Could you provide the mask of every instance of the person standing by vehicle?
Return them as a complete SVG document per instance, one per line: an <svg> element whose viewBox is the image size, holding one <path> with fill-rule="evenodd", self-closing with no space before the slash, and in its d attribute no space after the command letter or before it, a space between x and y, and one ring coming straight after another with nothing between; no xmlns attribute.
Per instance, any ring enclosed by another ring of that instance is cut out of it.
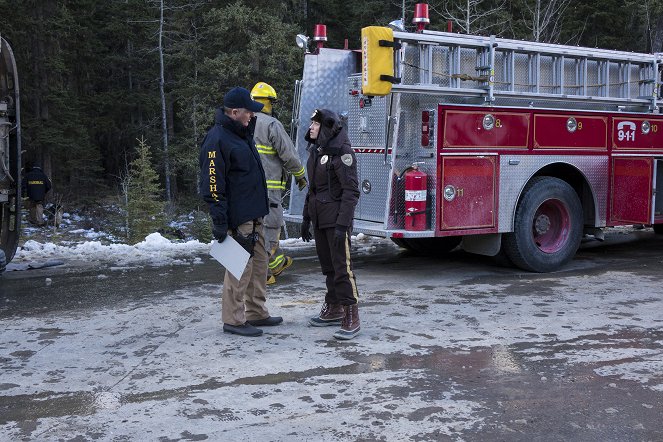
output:
<svg viewBox="0 0 663 442"><path fill-rule="evenodd" d="M37 163L26 162L25 170L26 172L22 182L22 192L27 198L27 206L29 210L29 215L28 219L30 223L41 227L46 224L43 216L45 195L51 190L51 183L49 179Z"/></svg>
<svg viewBox="0 0 663 442"><path fill-rule="evenodd" d="M355 209L359 195L356 158L346 131L342 126L338 114L326 109L316 109L311 118L312 122L305 137L309 144L309 157L307 163L307 168L310 186L304 205L301 235L304 242L312 239L310 228L312 223L317 252L322 272L326 277L327 292L320 313L308 321L311 326L341 326L332 336L341 340L350 340L360 333L360 323L358 311L358 292L350 254L350 236Z"/></svg>
<svg viewBox="0 0 663 442"><path fill-rule="evenodd" d="M267 254L263 232L263 218L269 211L265 174L253 138L253 130L255 123L255 113L261 110L263 105L251 99L249 90L237 86L226 93L223 100L223 109L218 109L214 125L206 135L201 146L200 157L201 176L200 181L200 191L203 198L208 204L213 224L213 236L222 243L230 233L251 255L243 274L239 280L227 271L224 279L222 299L222 311L223 331L244 336L261 336L262 330L258 326L273 326L282 323L283 318L270 316L266 305Z"/></svg>
<svg viewBox="0 0 663 442"><path fill-rule="evenodd" d="M287 173L291 173L296 181L300 191L306 187L305 170L298 157L295 147L280 121L273 116L273 102L277 97L276 90L265 82L259 82L253 88L251 92L252 99L263 104L262 110L256 114L256 124L254 138L266 176L266 182L269 200L269 213L264 220L265 236L270 248L269 269L267 284L272 284L276 282L276 277L292 264L293 259L281 250L279 244L281 229L283 222L283 210L282 203L283 193L286 189Z"/></svg>

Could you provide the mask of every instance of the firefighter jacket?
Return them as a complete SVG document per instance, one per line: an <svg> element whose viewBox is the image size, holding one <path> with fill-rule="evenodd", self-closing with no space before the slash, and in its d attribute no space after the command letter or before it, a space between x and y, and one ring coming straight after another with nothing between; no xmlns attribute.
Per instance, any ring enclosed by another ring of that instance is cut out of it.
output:
<svg viewBox="0 0 663 442"><path fill-rule="evenodd" d="M308 145L310 154L307 163L309 187L303 210L303 218L310 218L315 228L324 229L339 226L347 228L351 226L359 196L356 158L345 129L341 127L337 116L330 111L326 117L334 119L333 127L329 127L323 121L318 139L324 145L312 144ZM306 139L310 140L307 132Z"/></svg>
<svg viewBox="0 0 663 442"><path fill-rule="evenodd" d="M253 140L253 128L251 124L248 128L236 122L223 113L223 109L217 109L215 124L206 135L201 146L199 162L201 170L200 183L200 192L203 198L209 205L210 215L214 224L229 229L235 229L245 222L265 216L269 211L265 175L260 159Z"/></svg>
<svg viewBox="0 0 663 442"><path fill-rule="evenodd" d="M51 188L51 183L49 179L40 167L34 166L27 172L23 180L22 186L22 190L25 196L26 196L31 200L37 202L41 202L45 199L45 195Z"/></svg>
<svg viewBox="0 0 663 442"><path fill-rule="evenodd" d="M255 143L260 156L265 173L269 199L271 203L277 204L281 202L282 194L286 189L287 173L291 173L297 180L306 174L304 168L298 157L295 147L280 121L269 115L261 112L256 114L257 119L254 136Z"/></svg>

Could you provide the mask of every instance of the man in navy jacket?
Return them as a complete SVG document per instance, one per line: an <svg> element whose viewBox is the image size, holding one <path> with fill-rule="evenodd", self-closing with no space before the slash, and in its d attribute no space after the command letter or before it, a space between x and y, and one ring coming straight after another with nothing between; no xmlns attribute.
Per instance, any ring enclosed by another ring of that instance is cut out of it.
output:
<svg viewBox="0 0 663 442"><path fill-rule="evenodd" d="M260 336L263 331L256 326L272 326L282 323L282 317L271 317L265 305L268 258L263 231L263 217L269 213L269 207L264 170L253 139L253 129L255 125L255 113L262 109L262 104L252 100L247 89L236 87L226 93L222 109L217 110L214 126L208 132L201 146L200 157L201 178L200 185L201 195L208 204L213 224L213 234L216 240L223 242L229 233L252 254L240 281L226 271L222 299L222 316L224 332L247 336Z"/></svg>

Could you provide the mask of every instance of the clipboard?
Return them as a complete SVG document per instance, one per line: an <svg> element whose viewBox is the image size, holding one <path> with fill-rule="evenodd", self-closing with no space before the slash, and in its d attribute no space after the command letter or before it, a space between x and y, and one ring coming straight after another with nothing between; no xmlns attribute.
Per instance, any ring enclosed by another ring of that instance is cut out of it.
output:
<svg viewBox="0 0 663 442"><path fill-rule="evenodd" d="M222 265L237 279L240 279L247 265L250 255L240 244L229 235L228 235L222 243L214 240L210 250L210 255Z"/></svg>

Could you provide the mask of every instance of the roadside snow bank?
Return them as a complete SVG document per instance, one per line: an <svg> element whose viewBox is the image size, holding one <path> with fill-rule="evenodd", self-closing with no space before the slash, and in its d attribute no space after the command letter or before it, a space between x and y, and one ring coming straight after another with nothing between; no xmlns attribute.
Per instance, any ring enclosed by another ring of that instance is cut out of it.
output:
<svg viewBox="0 0 663 442"><path fill-rule="evenodd" d="M141 242L134 245L118 244L103 245L100 241L91 241L69 246L56 245L52 243L40 243L29 239L16 254L14 261L19 262L57 258L66 260L114 262L122 265L135 264L165 265L183 263L199 255L209 253L210 244L205 244L195 240L182 243L172 242L158 233L152 233Z"/></svg>
<svg viewBox="0 0 663 442"><path fill-rule="evenodd" d="M14 258L14 263L25 263L55 259L75 261L108 262L121 266L134 265L150 265L155 266L179 264L200 263L199 256L209 254L211 244L193 240L185 242L172 242L158 233L152 233L141 242L134 245L118 244L105 245L98 241L87 241L76 244L58 245L51 243L42 243L29 239L16 254ZM391 243L388 239L371 237L360 233L352 238L353 251L357 253L371 253L376 249L376 245L385 241ZM300 237L281 240L281 246L286 250L295 250L314 249L315 242L303 242Z"/></svg>

